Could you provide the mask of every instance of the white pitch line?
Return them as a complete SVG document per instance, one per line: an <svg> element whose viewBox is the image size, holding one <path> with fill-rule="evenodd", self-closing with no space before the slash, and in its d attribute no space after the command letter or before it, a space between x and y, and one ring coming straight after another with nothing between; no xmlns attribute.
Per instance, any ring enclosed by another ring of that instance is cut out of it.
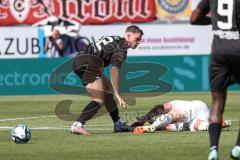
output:
<svg viewBox="0 0 240 160"><path fill-rule="evenodd" d="M0 122L14 121L21 120L37 119L46 118L57 118L57 116L55 115L50 115L46 116L42 116L28 117L13 118L4 119L0 119ZM144 113L148 112L146 111L139 111L137 112L127 112L127 114L128 116L129 114L130 113L137 113L135 114ZM240 120L238 120L234 119L236 120L231 120L229 121L236 122L240 121ZM126 113L126 112L120 112L120 114L122 114Z"/></svg>
<svg viewBox="0 0 240 160"><path fill-rule="evenodd" d="M67 127L33 127L29 129L32 130L70 130L70 127L66 128ZM98 130L113 130L113 128L85 128L88 130L93 130L91 131ZM0 126L0 130L9 130L13 128L14 127L4 126Z"/></svg>
<svg viewBox="0 0 240 160"><path fill-rule="evenodd" d="M52 115L48 116L43 116L29 117L13 118L7 119L0 119L0 122L10 121L23 120L33 119L46 118L56 118L56 116L55 115Z"/></svg>
<svg viewBox="0 0 240 160"><path fill-rule="evenodd" d="M55 115L50 115L46 116L41 116L27 117L13 118L4 119L0 119L0 122L12 121L23 120L33 119L46 118L57 118L57 116ZM137 112L127 112L128 116L129 114L130 113L145 113L148 111L139 111ZM120 112L120 114L122 114L126 115L126 112ZM61 116L63 116L62 114Z"/></svg>

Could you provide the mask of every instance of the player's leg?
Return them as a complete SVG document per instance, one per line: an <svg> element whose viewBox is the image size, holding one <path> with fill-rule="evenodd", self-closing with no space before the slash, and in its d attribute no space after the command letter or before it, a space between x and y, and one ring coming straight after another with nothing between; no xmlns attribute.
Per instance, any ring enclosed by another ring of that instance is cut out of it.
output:
<svg viewBox="0 0 240 160"><path fill-rule="evenodd" d="M134 127L141 126L145 124L145 122L150 122L148 123L152 124L154 123L154 119L153 118L157 116L161 116L160 115L168 113L172 108L172 104L170 103L167 103L163 104L162 106L162 104L154 106L147 114L139 118L138 121L135 122L130 126Z"/></svg>
<svg viewBox="0 0 240 160"><path fill-rule="evenodd" d="M164 106L162 105L155 105L148 113L140 117L135 118L138 120L132 124L131 127L135 127L144 125L147 121L148 122L151 124L154 122L153 118L160 115L165 113L164 108Z"/></svg>
<svg viewBox="0 0 240 160"><path fill-rule="evenodd" d="M79 117L76 120L71 127L71 132L76 133L87 135L90 134L84 129L83 125L84 125L86 121L90 120L98 111L100 107L103 103L103 97L104 99L103 92L103 81L101 77L103 68L103 63L101 59L88 55L82 55L80 54L74 59L73 66L74 71L79 77L82 81L91 99L90 103L86 105Z"/></svg>
<svg viewBox="0 0 240 160"><path fill-rule="evenodd" d="M192 128L190 124L190 131L208 131L209 127L210 124L208 120L206 121L207 120L202 120L198 119L195 121L194 119L193 123L193 127ZM222 119L221 123L221 127L223 128L227 128L231 126L231 122L232 121L228 120L223 121Z"/></svg>
<svg viewBox="0 0 240 160"><path fill-rule="evenodd" d="M91 100L85 107L78 118L76 120L72 126L70 130L74 133L84 134L85 135L89 133L84 129L83 125L87 122L85 121L87 121L94 117L102 105L103 105L104 101L103 81L103 80L104 79L100 78L98 79L92 83L89 83L86 87L86 89L88 93L91 98Z"/></svg>
<svg viewBox="0 0 240 160"><path fill-rule="evenodd" d="M211 93L212 99L212 107L209 120L210 120L209 131L208 129L210 140L210 146L209 159L217 159L219 158L218 153L218 144L220 136L221 130L221 125L222 115L224 111L225 104L227 92L227 88L229 84L230 85L232 77L229 67L229 57L228 55L220 54L213 54L215 53L211 54L211 62L209 70L210 76Z"/></svg>
<svg viewBox="0 0 240 160"><path fill-rule="evenodd" d="M153 126L156 128L160 128L168 124L169 124L177 122L183 122L186 118L185 113L177 109L174 108L172 109L166 114L164 114L160 116L156 119L152 125Z"/></svg>
<svg viewBox="0 0 240 160"><path fill-rule="evenodd" d="M120 118L119 113L118 107L113 95L113 89L111 84L108 79L103 76L104 88L104 104L111 117L114 124L114 132L129 132L134 131L131 129L133 128L129 126Z"/></svg>
<svg viewBox="0 0 240 160"><path fill-rule="evenodd" d="M237 138L236 143L234 147L231 151L231 155L230 153L231 158L235 160L239 160L240 158L240 129L239 129ZM233 62L231 64L233 65L234 63L233 71L234 77L237 83L240 84L240 74L239 67L240 57L238 54L236 57L235 55Z"/></svg>
<svg viewBox="0 0 240 160"><path fill-rule="evenodd" d="M143 126L137 127L134 129L134 133L141 134L139 133L148 132L153 132L158 128L160 128L172 123L179 122L184 122L186 119L186 114L183 112L177 109L172 109L166 114L160 115L153 123L153 124L147 126Z"/></svg>
<svg viewBox="0 0 240 160"><path fill-rule="evenodd" d="M210 148L209 159L214 159L211 157L218 157L218 155L216 155L218 150L218 144L220 136L221 130L221 125L222 115L224 111L224 109L226 98L226 91L218 92L214 92L213 90L212 94L212 98L213 104L212 109L210 115L210 124L208 129L209 133L210 141Z"/></svg>
<svg viewBox="0 0 240 160"><path fill-rule="evenodd" d="M239 128L237 140L235 145L233 149L231 151L230 155L233 160L239 160L240 158L240 130Z"/></svg>
<svg viewBox="0 0 240 160"><path fill-rule="evenodd" d="M197 117L195 118L194 119L190 121L190 127L189 125L190 131L207 131L209 127L209 116L210 114L207 104L203 102L198 100L193 100L195 101L191 101L191 105L193 105L196 109L195 115L192 117Z"/></svg>
<svg viewBox="0 0 240 160"><path fill-rule="evenodd" d="M173 115L168 113L166 114L160 115L151 125L141 126L135 127L134 129L134 133L139 134L146 132L154 132L157 130L155 129L161 128L167 125L172 123L173 121Z"/></svg>
<svg viewBox="0 0 240 160"><path fill-rule="evenodd" d="M197 119L197 118L193 120L192 124L190 124L190 131L207 131L209 127L209 121L204 121L200 119Z"/></svg>

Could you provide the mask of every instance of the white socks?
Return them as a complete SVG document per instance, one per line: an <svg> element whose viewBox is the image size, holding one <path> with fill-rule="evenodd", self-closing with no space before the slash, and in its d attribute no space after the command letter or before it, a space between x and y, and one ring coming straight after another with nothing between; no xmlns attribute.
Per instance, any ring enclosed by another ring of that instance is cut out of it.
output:
<svg viewBox="0 0 240 160"><path fill-rule="evenodd" d="M83 126L84 125L80 122L76 121L72 124L72 127L82 128Z"/></svg>
<svg viewBox="0 0 240 160"><path fill-rule="evenodd" d="M160 116L154 121L155 122L151 125L156 128L160 128L168 124L171 124L172 122L172 115L168 114L164 114Z"/></svg>

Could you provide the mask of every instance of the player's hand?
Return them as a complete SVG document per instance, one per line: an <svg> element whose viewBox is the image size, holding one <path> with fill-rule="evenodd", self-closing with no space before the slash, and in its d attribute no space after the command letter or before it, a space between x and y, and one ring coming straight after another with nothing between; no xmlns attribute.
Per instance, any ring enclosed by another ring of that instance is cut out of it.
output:
<svg viewBox="0 0 240 160"><path fill-rule="evenodd" d="M116 94L116 97L120 105L121 106L125 108L127 108L128 104L126 102L121 96L122 95Z"/></svg>

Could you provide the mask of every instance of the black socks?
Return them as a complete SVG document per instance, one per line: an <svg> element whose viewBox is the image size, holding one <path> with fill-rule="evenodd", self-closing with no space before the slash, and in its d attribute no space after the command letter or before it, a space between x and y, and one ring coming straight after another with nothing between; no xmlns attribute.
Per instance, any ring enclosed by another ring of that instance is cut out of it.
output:
<svg viewBox="0 0 240 160"><path fill-rule="evenodd" d="M91 119L98 111L100 107L100 104L99 103L95 101L91 101L83 110L81 114L77 120L75 121L78 121L82 123L83 124L87 121Z"/></svg>
<svg viewBox="0 0 240 160"><path fill-rule="evenodd" d="M240 130L239 128L238 135L236 145L239 146L240 146Z"/></svg>
<svg viewBox="0 0 240 160"><path fill-rule="evenodd" d="M219 123L211 123L209 126L209 131L208 129L210 140L210 148L214 148L215 146L216 150L218 148L218 144L221 130L221 124Z"/></svg>

